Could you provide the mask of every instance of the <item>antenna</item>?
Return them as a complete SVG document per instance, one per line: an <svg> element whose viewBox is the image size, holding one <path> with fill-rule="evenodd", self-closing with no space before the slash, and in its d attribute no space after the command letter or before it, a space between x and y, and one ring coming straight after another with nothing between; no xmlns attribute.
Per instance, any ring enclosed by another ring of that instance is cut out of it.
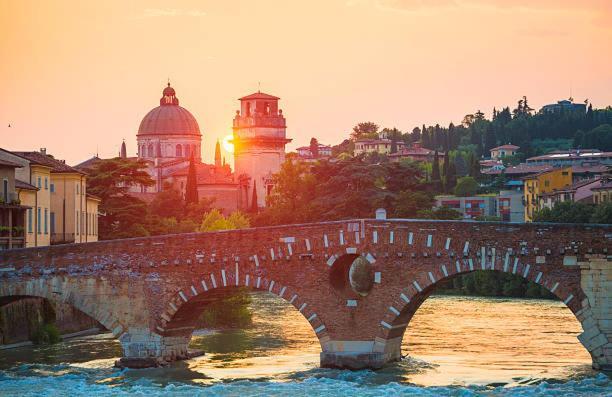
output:
<svg viewBox="0 0 612 397"><path fill-rule="evenodd" d="M260 90L261 86L261 82L259 80L258 83L258 93L262 92Z"/></svg>

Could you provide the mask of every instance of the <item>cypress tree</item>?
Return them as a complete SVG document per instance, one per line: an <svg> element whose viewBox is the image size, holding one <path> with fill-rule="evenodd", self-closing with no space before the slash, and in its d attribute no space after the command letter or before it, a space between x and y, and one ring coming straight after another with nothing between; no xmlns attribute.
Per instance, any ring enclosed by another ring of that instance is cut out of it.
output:
<svg viewBox="0 0 612 397"><path fill-rule="evenodd" d="M251 202L251 212L253 213L257 213L259 209L258 204L257 189L256 185L256 181L254 181L253 188L253 190Z"/></svg>
<svg viewBox="0 0 612 397"><path fill-rule="evenodd" d="M435 189L438 191L440 190L441 179L440 174L439 159L438 152L439 151L435 150L434 155L434 157L432 165L432 175L431 179Z"/></svg>
<svg viewBox="0 0 612 397"><path fill-rule="evenodd" d="M195 165L194 161L193 152L190 158L186 185L185 200L186 204L198 203L199 200L197 186L197 178Z"/></svg>
<svg viewBox="0 0 612 397"><path fill-rule="evenodd" d="M449 183L450 162L449 158L450 158L449 152L447 151L444 157L443 167L444 183L444 189L445 193L448 193L450 188L452 187Z"/></svg>

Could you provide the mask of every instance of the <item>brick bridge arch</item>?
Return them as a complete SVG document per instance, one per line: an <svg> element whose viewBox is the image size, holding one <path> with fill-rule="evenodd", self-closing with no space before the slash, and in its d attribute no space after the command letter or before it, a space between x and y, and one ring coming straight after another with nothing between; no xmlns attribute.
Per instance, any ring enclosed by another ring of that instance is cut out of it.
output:
<svg viewBox="0 0 612 397"><path fill-rule="evenodd" d="M404 325L420 302L437 283L456 274L484 268L516 273L543 285L559 297L576 315L585 329L579 338L593 357L594 366L606 366L612 362L609 280L612 276L610 256L612 229L610 225L508 224L503 223L413 220L375 220L362 219L206 233L196 233L13 250L0 252L0 291L5 295L15 294L40 283L44 285L62 280L66 292L62 299L79 305L119 336L126 358L166 361L185 357L190 327L189 308L202 304L213 291L237 284L267 290L291 302L309 321L321 342L321 365L353 368L376 367L397 359ZM333 277L348 277L346 258L353 260L360 256L368 288L358 293L346 282L339 282Z"/></svg>
<svg viewBox="0 0 612 397"><path fill-rule="evenodd" d="M51 278L32 279L7 283L0 283L0 306L10 303L18 299L32 297L45 299L51 302L70 305L90 317L97 321L113 333L115 337L119 338L118 327L119 323L113 314L106 305L98 301L96 294L89 294L86 292L88 287L78 282L74 282L64 277L49 277Z"/></svg>

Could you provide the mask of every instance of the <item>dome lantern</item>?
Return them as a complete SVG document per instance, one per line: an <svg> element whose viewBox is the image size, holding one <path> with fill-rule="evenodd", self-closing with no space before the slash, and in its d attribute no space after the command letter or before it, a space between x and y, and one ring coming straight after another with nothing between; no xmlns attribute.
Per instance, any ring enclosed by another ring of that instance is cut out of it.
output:
<svg viewBox="0 0 612 397"><path fill-rule="evenodd" d="M164 88L163 92L162 97L160 100L160 104L161 106L165 106L172 105L177 106L179 105L179 101L176 95L175 89L171 87L170 82L168 82L166 87Z"/></svg>

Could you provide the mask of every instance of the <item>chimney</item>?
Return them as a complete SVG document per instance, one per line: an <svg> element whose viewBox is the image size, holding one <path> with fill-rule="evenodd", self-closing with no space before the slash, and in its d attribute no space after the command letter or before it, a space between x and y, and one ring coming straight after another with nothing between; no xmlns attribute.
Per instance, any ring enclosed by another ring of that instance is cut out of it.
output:
<svg viewBox="0 0 612 397"><path fill-rule="evenodd" d="M46 148L40 148L40 152L41 154L46 155Z"/></svg>

